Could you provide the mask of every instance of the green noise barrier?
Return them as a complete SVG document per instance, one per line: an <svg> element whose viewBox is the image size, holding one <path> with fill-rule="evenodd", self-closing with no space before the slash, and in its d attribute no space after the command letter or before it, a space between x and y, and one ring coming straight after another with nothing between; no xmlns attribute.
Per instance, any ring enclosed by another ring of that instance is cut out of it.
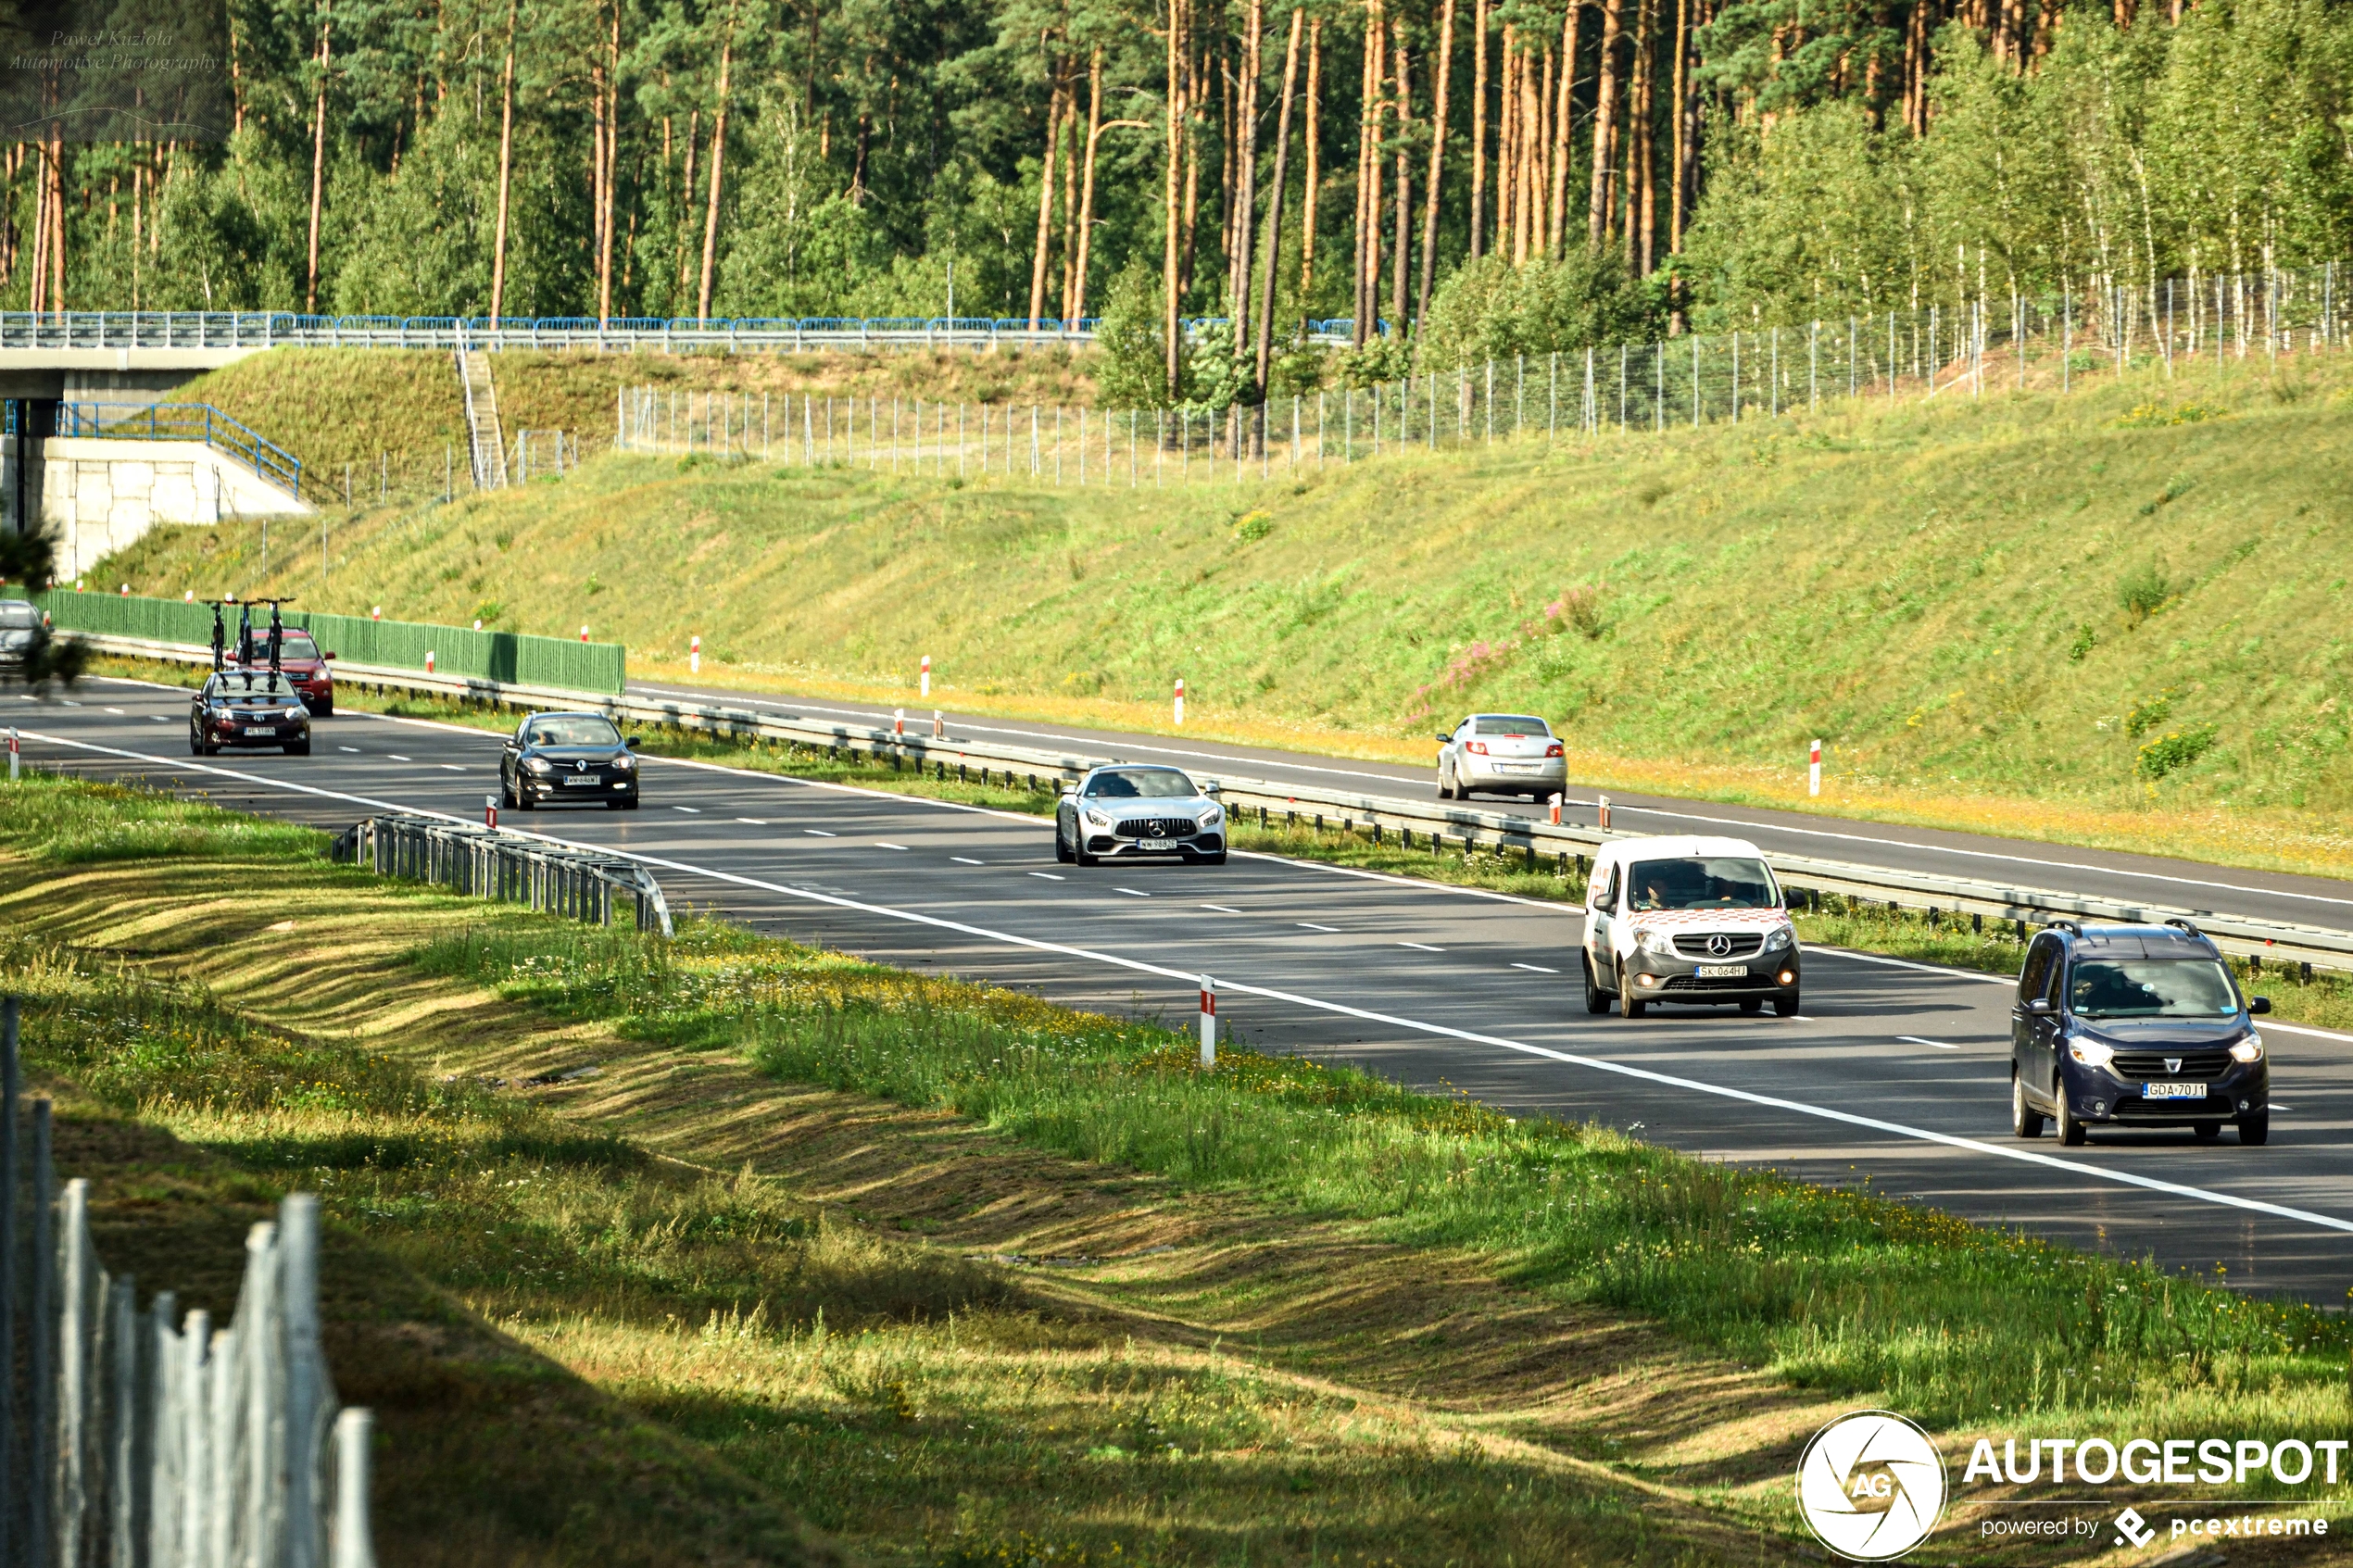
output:
<svg viewBox="0 0 2353 1568"><path fill-rule="evenodd" d="M307 629L321 647L351 663L422 671L431 652L434 672L508 684L618 695L625 684L625 646L618 644L585 642L510 633L288 609L285 623ZM211 605L132 596L53 591L30 596L60 629L209 647L212 632ZM239 606L224 608L224 625L233 643ZM254 605L257 636L266 632L268 606Z"/></svg>

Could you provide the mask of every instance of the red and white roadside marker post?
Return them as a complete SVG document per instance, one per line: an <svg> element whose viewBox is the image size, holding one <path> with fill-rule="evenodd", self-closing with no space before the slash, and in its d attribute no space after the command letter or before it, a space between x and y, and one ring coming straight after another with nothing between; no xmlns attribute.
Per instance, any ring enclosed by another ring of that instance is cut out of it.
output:
<svg viewBox="0 0 2353 1568"><path fill-rule="evenodd" d="M584 622L580 631L580 641L585 644L590 640L590 627Z"/></svg>
<svg viewBox="0 0 2353 1568"><path fill-rule="evenodd" d="M698 634L691 637L689 660L690 673L698 674L701 653L701 640Z"/></svg>
<svg viewBox="0 0 2353 1568"><path fill-rule="evenodd" d="M1611 808L1608 797L1600 794L1597 797L1597 827L1605 831L1611 827Z"/></svg>
<svg viewBox="0 0 2353 1568"><path fill-rule="evenodd" d="M1810 797L1817 797L1820 794L1821 773L1821 741L1818 737L1811 742L1808 771L1808 792Z"/></svg>
<svg viewBox="0 0 2353 1568"><path fill-rule="evenodd" d="M1559 825L1561 822L1561 813L1564 797L1560 794L1556 793L1550 797L1549 820L1552 825Z"/></svg>
<svg viewBox="0 0 2353 1568"><path fill-rule="evenodd" d="M495 830L498 826L497 820L498 797L495 795L486 795L484 801L484 826Z"/></svg>
<svg viewBox="0 0 2353 1568"><path fill-rule="evenodd" d="M427 649L424 658L424 670L427 674L434 673L434 650Z"/></svg>
<svg viewBox="0 0 2353 1568"><path fill-rule="evenodd" d="M187 591L183 595L183 602L194 603L195 596L192 589Z"/></svg>
<svg viewBox="0 0 2353 1568"><path fill-rule="evenodd" d="M7 734L8 777L11 784L19 783L20 768L20 741L18 730L11 726Z"/></svg>
<svg viewBox="0 0 2353 1568"><path fill-rule="evenodd" d="M893 717L893 734L895 739L904 739L904 709L896 709Z"/></svg>
<svg viewBox="0 0 2353 1568"><path fill-rule="evenodd" d="M1176 727L1181 727L1184 721L1185 703L1185 680L1181 677L1175 679L1174 695L1174 722Z"/></svg>
<svg viewBox="0 0 2353 1568"><path fill-rule="evenodd" d="M1204 1070L1214 1070L1216 1060L1216 1040L1215 991L1214 979L1204 973L1200 980L1200 1065Z"/></svg>
<svg viewBox="0 0 2353 1568"><path fill-rule="evenodd" d="M930 656L925 655L921 658L920 681L920 696L926 701L931 694L931 669L932 663Z"/></svg>
<svg viewBox="0 0 2353 1568"><path fill-rule="evenodd" d="M934 740L945 740L944 715L941 710L934 710L932 734Z"/></svg>
<svg viewBox="0 0 2353 1568"><path fill-rule="evenodd" d="M382 619L382 608L381 604L371 607L371 621L380 622Z"/></svg>

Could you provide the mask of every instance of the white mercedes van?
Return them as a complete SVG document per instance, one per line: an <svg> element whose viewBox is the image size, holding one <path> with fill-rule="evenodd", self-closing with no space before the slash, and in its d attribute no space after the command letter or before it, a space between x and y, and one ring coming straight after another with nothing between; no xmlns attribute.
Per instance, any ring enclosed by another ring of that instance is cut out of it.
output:
<svg viewBox="0 0 2353 1568"><path fill-rule="evenodd" d="M1615 1000L1623 1017L1641 1018L1651 1003L1737 1004L1743 1013L1757 1014L1768 1001L1780 1016L1797 1013L1800 996L1800 952L1782 893L1760 849L1746 840L1681 836L1621 839L1604 844L1597 852L1587 894L1581 962L1586 1010L1599 1015Z"/></svg>

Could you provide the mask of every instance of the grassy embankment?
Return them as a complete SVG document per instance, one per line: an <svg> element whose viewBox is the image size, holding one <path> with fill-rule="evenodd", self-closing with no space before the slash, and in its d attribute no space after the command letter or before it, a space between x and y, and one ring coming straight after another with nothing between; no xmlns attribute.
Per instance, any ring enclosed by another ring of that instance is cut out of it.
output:
<svg viewBox="0 0 2353 1568"><path fill-rule="evenodd" d="M33 1066L69 1096L68 1162L87 1152L115 1255L173 1260L290 1184L321 1190L333 1221L330 1303L346 1396L381 1403L414 1525L452 1497L484 1501L479 1550L404 1545L392 1561L474 1562L550 1532L547 1561L729 1560L784 1499L878 1561L1021 1562L1042 1540L1107 1562L1755 1561L1787 1556L1786 1464L1823 1411L1868 1397L1919 1413L1944 1432L2336 1435L2346 1423L2345 1323L1889 1203L1689 1160L1596 1129L1524 1123L1302 1061L1240 1052L1204 1076L1183 1036L962 983L914 977L701 923L670 946L374 882L320 861L311 835L119 792L38 781L0 798L0 918L9 922L6 983L31 991ZM640 1464L613 1485L616 1443L554 1428L591 1410ZM1989 1559L1966 1519L1929 1561Z"/></svg>
<svg viewBox="0 0 2353 1568"><path fill-rule="evenodd" d="M2337 874L2349 871L2347 650L2334 631L2345 604L2353 411L2340 364L2309 360L2105 380L2063 397L2043 390L1887 408L1871 401L1755 424L1431 455L1417 452L1267 482L1139 492L654 458L602 459L561 484L443 508L384 508L337 531L333 581L320 582L316 552L280 552L266 584L331 608L556 633L586 621L631 645L635 670L675 676L689 633L704 637L707 676L907 700L919 655L932 654L944 703L1144 728L1163 724L1169 677L1186 676L1196 732L1426 760L1426 732L1473 705L1539 709L1563 727L1578 779ZM150 592L262 588L256 537L231 527L158 533L106 570ZM1803 747L1816 734L1829 745L1824 797L1803 797Z"/></svg>
<svg viewBox="0 0 2353 1568"><path fill-rule="evenodd" d="M1232 839L1237 850L1286 856L1387 874L1562 903L1582 899L1582 877L1489 848L1403 849L1392 837L1377 846L1365 832L1344 832L1339 824L1260 827L1237 818ZM1053 794L1000 784L937 779L830 752L775 744L736 745L655 726L627 725L647 752L1051 818ZM1992 973L2015 976L2023 960L2024 944L2011 928L1949 914L1898 911L1834 897L1820 907L1795 911L1793 918L1804 942ZM2353 977L2321 972L2308 979L2279 966L2259 970L2236 957L2228 960L2247 991L2271 997L2280 1022L2353 1030ZM513 715L505 710L411 696L381 697L353 688L338 698L343 707L453 722L500 734L511 728ZM184 667L108 658L95 662L98 671L172 684L194 684L198 676Z"/></svg>

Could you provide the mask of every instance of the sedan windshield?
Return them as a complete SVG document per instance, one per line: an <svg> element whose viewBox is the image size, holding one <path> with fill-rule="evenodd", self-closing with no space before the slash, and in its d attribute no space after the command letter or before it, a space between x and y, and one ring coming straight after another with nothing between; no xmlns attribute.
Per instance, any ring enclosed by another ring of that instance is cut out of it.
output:
<svg viewBox="0 0 2353 1568"><path fill-rule="evenodd" d="M1551 733L1544 720L1529 716L1489 715L1478 717L1475 721L1474 734L1479 736L1535 736L1549 737Z"/></svg>
<svg viewBox="0 0 2353 1568"><path fill-rule="evenodd" d="M1762 861L1749 858L1693 858L1636 861L1628 868L1629 907L1636 911L1773 908L1779 904L1772 880Z"/></svg>
<svg viewBox="0 0 2353 1568"><path fill-rule="evenodd" d="M598 716L584 715L541 719L534 721L527 734L528 743L535 746L615 746L621 744L619 734L610 721Z"/></svg>
<svg viewBox="0 0 2353 1568"><path fill-rule="evenodd" d="M1175 769L1134 769L1099 772L1089 781L1086 792L1089 797L1114 798L1182 798L1195 797L1199 793L1189 776Z"/></svg>
<svg viewBox="0 0 2353 1568"><path fill-rule="evenodd" d="M38 613L29 605L20 603L0 604L0 629L14 630L28 630L39 625Z"/></svg>
<svg viewBox="0 0 2353 1568"><path fill-rule="evenodd" d="M2183 1017L2226 1017L2237 1013L2239 1004L2233 984L2221 963L2207 960L2099 960L2078 961L2070 985L2072 1011L2082 1018Z"/></svg>

